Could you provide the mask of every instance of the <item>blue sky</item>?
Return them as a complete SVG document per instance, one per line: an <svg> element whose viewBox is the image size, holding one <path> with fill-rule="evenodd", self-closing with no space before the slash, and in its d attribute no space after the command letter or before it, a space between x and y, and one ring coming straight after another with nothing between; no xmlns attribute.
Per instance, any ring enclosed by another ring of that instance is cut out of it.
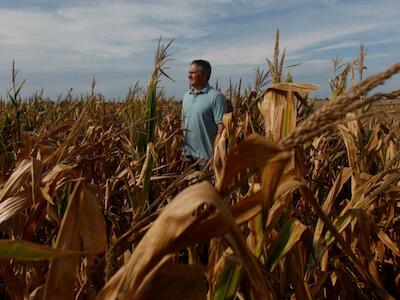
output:
<svg viewBox="0 0 400 300"><path fill-rule="evenodd" d="M10 76L12 61L16 61L20 79L28 79L23 92L28 95L44 87L45 96L54 97L72 88L75 95L89 93L92 79L96 78L98 92L107 97L123 98L131 85L138 81L145 85L152 71L154 54L160 35L166 40L175 39L170 49L173 60L168 63L168 73L176 82L163 79L160 84L169 96L180 98L187 88L187 66L193 59L202 58L210 61L213 67L212 83L217 79L226 88L229 78L236 82L241 78L246 85L254 80L254 71L258 66L266 68L265 59L272 57L275 32L279 28L281 35L281 47L287 47L287 65L301 63L299 67L291 68L295 81L319 84L319 91L313 95L321 97L329 96L328 79L333 75L332 58L338 56L345 62L356 56L361 41L367 49L365 77L381 71L400 60L400 0L347 0L296 0L204 0L138 1L116 0L112 1L92 0L77 1L71 0L52 1L48 0L0 0L0 95L4 97L11 84ZM400 76L396 76L385 85L386 90L399 89Z"/></svg>

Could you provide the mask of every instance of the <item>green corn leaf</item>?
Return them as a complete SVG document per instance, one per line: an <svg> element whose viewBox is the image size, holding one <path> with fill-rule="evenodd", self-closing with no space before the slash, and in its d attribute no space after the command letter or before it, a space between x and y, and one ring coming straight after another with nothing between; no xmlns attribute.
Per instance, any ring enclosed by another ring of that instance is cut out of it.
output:
<svg viewBox="0 0 400 300"><path fill-rule="evenodd" d="M29 260L48 260L54 258L59 258L87 254L82 252L76 251L71 251L56 249L50 247L44 246L39 245L31 242L19 240L0 240L0 259L6 259Z"/></svg>
<svg viewBox="0 0 400 300"><path fill-rule="evenodd" d="M279 261L282 258L287 254L300 239L303 233L307 227L299 221L295 219L291 219L286 221L275 242L270 256L267 262L267 268L272 271L275 266Z"/></svg>
<svg viewBox="0 0 400 300"><path fill-rule="evenodd" d="M223 268L220 273L215 289L215 293L213 299L216 300L234 300L235 296L241 282L244 274L244 270L242 266L235 266L228 260L226 260Z"/></svg>

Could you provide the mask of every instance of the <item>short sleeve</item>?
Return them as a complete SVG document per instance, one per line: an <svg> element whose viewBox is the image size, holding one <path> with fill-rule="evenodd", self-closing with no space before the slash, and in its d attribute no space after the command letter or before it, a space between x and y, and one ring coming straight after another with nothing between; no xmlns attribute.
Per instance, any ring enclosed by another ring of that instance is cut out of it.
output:
<svg viewBox="0 0 400 300"><path fill-rule="evenodd" d="M213 110L214 120L216 124L222 123L223 121L223 116L226 112L227 114L227 106L225 100L225 99L222 93L218 93L215 98L213 102Z"/></svg>

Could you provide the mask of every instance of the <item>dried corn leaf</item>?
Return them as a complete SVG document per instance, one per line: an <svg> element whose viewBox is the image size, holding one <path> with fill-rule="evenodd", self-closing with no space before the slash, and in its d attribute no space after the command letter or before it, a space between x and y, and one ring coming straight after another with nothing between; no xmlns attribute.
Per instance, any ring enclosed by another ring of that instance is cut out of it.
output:
<svg viewBox="0 0 400 300"><path fill-rule="evenodd" d="M263 199L262 204L264 217L268 212L269 208L270 208L274 201L274 197L276 193L278 185L280 181L286 166L289 160L290 156L289 152L282 152L280 156L282 160L267 163L262 172L261 187L263 195ZM286 154L286 157L283 155Z"/></svg>
<svg viewBox="0 0 400 300"><path fill-rule="evenodd" d="M103 213L99 206L97 199L95 194L88 189L85 185L82 185L80 190L79 201L79 225L80 233L85 251L93 252L96 253L105 252L107 244L106 230Z"/></svg>
<svg viewBox="0 0 400 300"><path fill-rule="evenodd" d="M51 182L53 181L57 181L60 177L65 176L65 173L69 173L74 167L74 165L61 164L57 164L52 168L50 172L49 172L43 177L42 182L45 183Z"/></svg>
<svg viewBox="0 0 400 300"><path fill-rule="evenodd" d="M33 203L36 203L38 201L37 196L39 186L41 182L41 177L44 165L43 167L43 165L40 161L33 158L32 159L31 167L32 183L32 197Z"/></svg>
<svg viewBox="0 0 400 300"><path fill-rule="evenodd" d="M84 249L92 253L105 252L106 244L105 226L102 214L97 202L96 198L85 185L82 181L79 181L70 197L70 200L60 228L55 247L62 250L80 250L82 240ZM53 295L58 294L61 299L71 299L74 289L74 282L77 275L77 270L79 257L74 257L65 259L54 259L51 263L46 282L44 299L52 299Z"/></svg>
<svg viewBox="0 0 400 300"><path fill-rule="evenodd" d="M23 183L25 183L26 178L28 177L31 169L31 161L26 159L27 160L24 160L19 164L17 168L11 175L7 181L4 185L0 192L0 202L4 201L4 200L13 195L19 190L20 190Z"/></svg>
<svg viewBox="0 0 400 300"><path fill-rule="evenodd" d="M342 136L346 146L347 153L349 165L352 169L353 172L352 177L352 191L354 195L355 191L360 183L360 177L359 179L360 174L359 159L357 153L357 148L354 136L349 128L343 125L339 125L337 126Z"/></svg>
<svg viewBox="0 0 400 300"><path fill-rule="evenodd" d="M293 248L287 255L289 279L294 289L296 299L303 300L309 300L313 299L311 289L310 287L304 278L305 277L304 270L304 262L300 256L300 249L299 245Z"/></svg>
<svg viewBox="0 0 400 300"><path fill-rule="evenodd" d="M264 201L264 195L260 190L250 196L243 198L239 201L229 208L231 214L234 216L236 224L241 225L252 219L262 211L261 206L262 201ZM223 224L222 216L217 212L217 213L204 221L202 226L194 228L186 237L188 243L194 243L197 241L203 241L216 236L223 234L228 231L228 227ZM280 199L284 195L290 193L304 185L304 183L291 174L286 174L281 177L275 196L276 199ZM269 229L273 223L279 219L284 203L281 201L276 201L268 212L267 225Z"/></svg>
<svg viewBox="0 0 400 300"><path fill-rule="evenodd" d="M170 262L171 258L167 255L145 278L138 289L140 291L134 298L138 300L161 299L176 299L199 300L206 299L205 271L205 267L198 265L171 264Z"/></svg>
<svg viewBox="0 0 400 300"><path fill-rule="evenodd" d="M79 257L73 257L65 259L53 259L50 265L46 281L43 300L48 300L53 299L54 295L58 295L59 299L73 299L74 283L77 274ZM70 197L69 203L60 227L55 246L56 248L61 250L78 251L81 247L81 243L79 233L79 183Z"/></svg>
<svg viewBox="0 0 400 300"><path fill-rule="evenodd" d="M264 166L268 161L278 161L287 157L287 152L285 152L281 146L257 134L252 134L238 145L228 156L226 163L222 171L220 180L216 181L216 188L223 194L228 188L233 179L241 172L245 171L245 170L257 167L259 168Z"/></svg>
<svg viewBox="0 0 400 300"><path fill-rule="evenodd" d="M44 295L44 285L41 285L35 289L29 296L29 300L42 300Z"/></svg>
<svg viewBox="0 0 400 300"><path fill-rule="evenodd" d="M19 212L22 211L27 208L32 204L32 196L30 191L24 191L15 196L8 198L2 202L0 204L0 224L11 218Z"/></svg>
<svg viewBox="0 0 400 300"><path fill-rule="evenodd" d="M14 268L13 268L12 264L6 261L0 261L0 274L5 285L5 290L7 293L8 298L5 299L16 300L20 300L24 299L23 286L22 282L20 282L20 281L14 272Z"/></svg>
<svg viewBox="0 0 400 300"><path fill-rule="evenodd" d="M391 249L394 254L399 257L400 257L400 251L398 245L395 244L386 233L380 230L379 229L378 236L378 237L382 242L384 244L390 249Z"/></svg>
<svg viewBox="0 0 400 300"><path fill-rule="evenodd" d="M330 212L335 200L342 189L344 185L350 177L352 173L352 168L343 168L339 173L335 180L335 181L332 187L323 203L322 208L323 212L328 216ZM314 232L313 242L314 246L314 250L317 252L317 257L321 257L323 253L318 253L318 250L320 246L320 240L324 226L324 222L319 218L316 226Z"/></svg>
<svg viewBox="0 0 400 300"><path fill-rule="evenodd" d="M263 298L270 299L273 291L268 288L269 284L262 275L255 259L249 251L232 217L222 203L222 201L213 186L206 182L202 182L186 189L175 197L173 201L166 207L158 218L150 228L136 248L129 260L111 279L104 287L99 295L98 299L127 299L133 298L140 292L139 288L146 275L151 271L166 254L174 252L188 245L186 237L194 228L201 227L201 222L212 212L209 208L214 207L221 212L224 221L228 226L231 237L232 247L239 257L243 260L245 268L256 294ZM202 211L201 208L205 205L210 207Z"/></svg>
<svg viewBox="0 0 400 300"><path fill-rule="evenodd" d="M277 82L279 83L274 83L271 88L271 89L275 89L283 91L290 91L297 92L301 94L315 92L318 88L318 86L313 84L303 83L299 83L291 82L293 83L285 82Z"/></svg>

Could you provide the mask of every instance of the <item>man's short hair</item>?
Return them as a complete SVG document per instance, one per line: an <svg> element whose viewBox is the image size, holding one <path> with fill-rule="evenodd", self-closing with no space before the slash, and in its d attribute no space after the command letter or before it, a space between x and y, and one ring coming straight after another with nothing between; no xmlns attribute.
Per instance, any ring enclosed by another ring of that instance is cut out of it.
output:
<svg viewBox="0 0 400 300"><path fill-rule="evenodd" d="M193 64L197 65L200 69L202 73L206 75L208 81L210 79L211 71L211 66L209 62L204 60L193 60L191 64Z"/></svg>

